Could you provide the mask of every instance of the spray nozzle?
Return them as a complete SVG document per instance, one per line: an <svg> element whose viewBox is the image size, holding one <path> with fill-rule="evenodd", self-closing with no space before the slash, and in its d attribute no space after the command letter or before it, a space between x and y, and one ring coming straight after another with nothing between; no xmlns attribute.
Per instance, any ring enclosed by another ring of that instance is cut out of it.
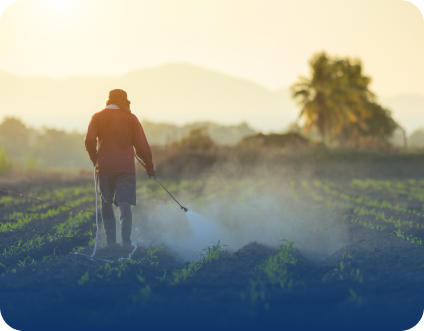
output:
<svg viewBox="0 0 424 331"><path fill-rule="evenodd" d="M188 209L182 206L181 205L181 209L183 209L186 213L188 210Z"/></svg>

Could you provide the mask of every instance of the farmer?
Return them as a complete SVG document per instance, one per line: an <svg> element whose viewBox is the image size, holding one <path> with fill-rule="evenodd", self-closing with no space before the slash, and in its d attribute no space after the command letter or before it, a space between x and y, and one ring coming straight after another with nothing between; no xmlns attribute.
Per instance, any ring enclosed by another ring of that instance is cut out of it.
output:
<svg viewBox="0 0 424 331"><path fill-rule="evenodd" d="M105 228L107 245L116 244L116 221L112 205L113 202L120 210L120 221L122 240L122 245L125 250L131 249L131 240L132 218L131 205L136 205L136 185L134 153L145 162L147 175L156 179L155 169L152 159L152 153L139 120L131 111L129 107L130 103L127 99L127 93L119 88L109 92L109 99L106 104L106 108L94 114L91 118L85 140L86 149L92 162L96 169L98 183L100 187L101 201L101 214Z"/></svg>

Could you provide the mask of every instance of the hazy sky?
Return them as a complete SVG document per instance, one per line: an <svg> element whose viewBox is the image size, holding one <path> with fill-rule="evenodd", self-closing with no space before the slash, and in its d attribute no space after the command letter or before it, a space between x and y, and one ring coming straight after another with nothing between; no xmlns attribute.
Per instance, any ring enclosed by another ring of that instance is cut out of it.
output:
<svg viewBox="0 0 424 331"><path fill-rule="evenodd" d="M23 75L47 75L51 76L123 74L133 69L170 62L189 62L252 80L271 88L287 87L295 81L298 75L308 73L307 61L314 52L325 50L329 53L342 56L359 57L363 60L366 72L373 77L372 89L382 96L389 96L401 94L424 94L424 20L419 10L411 3L401 0L170 0L20 0L7 7L0 20L0 69Z"/></svg>

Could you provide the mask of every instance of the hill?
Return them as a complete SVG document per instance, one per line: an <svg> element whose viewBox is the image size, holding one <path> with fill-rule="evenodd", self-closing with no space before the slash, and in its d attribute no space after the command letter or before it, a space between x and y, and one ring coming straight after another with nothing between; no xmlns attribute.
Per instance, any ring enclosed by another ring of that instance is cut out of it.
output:
<svg viewBox="0 0 424 331"><path fill-rule="evenodd" d="M139 69L120 77L88 77L76 76L58 80L46 77L19 77L0 71L0 116L13 115L22 118L25 122L37 126L46 125L70 129L85 131L91 115L104 107L109 89L121 88L126 90L132 103L132 110L139 118L157 122L168 122L180 125L190 122L201 121L210 121L228 125L232 125L247 122L255 128L266 130L281 130L296 119L297 109L290 101L289 90L272 91L255 83L218 72L187 64L172 63L152 68Z"/></svg>
<svg viewBox="0 0 424 331"><path fill-rule="evenodd" d="M409 135L419 128L424 126L424 97L419 95L399 95L399 96L380 98L381 104L387 107L392 110L395 119L405 128Z"/></svg>
<svg viewBox="0 0 424 331"><path fill-rule="evenodd" d="M76 129L84 133L91 115L104 107L109 89L120 88L126 90L132 103L132 110L142 120L171 123L181 126L188 123L204 121L228 125L235 125L245 121L256 130L280 132L297 119L299 110L291 98L288 88L271 90L256 83L220 72L185 63L168 63L160 66L135 70L121 76L73 76L63 79L37 76L31 77L23 77L0 71L0 119L6 115L19 117L25 122L33 126L47 125L69 130ZM387 98L380 98L383 105L391 108L394 117L410 134L418 128L424 126L424 97L413 95L405 95Z"/></svg>

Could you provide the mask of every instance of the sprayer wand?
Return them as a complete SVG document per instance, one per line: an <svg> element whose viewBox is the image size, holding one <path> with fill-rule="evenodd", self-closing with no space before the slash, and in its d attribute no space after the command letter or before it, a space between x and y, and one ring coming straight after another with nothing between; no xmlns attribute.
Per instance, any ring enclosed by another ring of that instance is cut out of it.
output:
<svg viewBox="0 0 424 331"><path fill-rule="evenodd" d="M163 185L156 177L155 179L165 190L174 200L181 208L182 209L186 212L188 211L188 209L182 206L174 197Z"/></svg>
<svg viewBox="0 0 424 331"><path fill-rule="evenodd" d="M163 188L173 199L181 208L182 209L186 212L188 211L188 209L182 206L175 198L163 185L157 178L154 178ZM145 170L147 170L147 168L144 162L137 156L135 152L134 151L134 155L136 158L138 160ZM151 176L148 177L152 178Z"/></svg>

